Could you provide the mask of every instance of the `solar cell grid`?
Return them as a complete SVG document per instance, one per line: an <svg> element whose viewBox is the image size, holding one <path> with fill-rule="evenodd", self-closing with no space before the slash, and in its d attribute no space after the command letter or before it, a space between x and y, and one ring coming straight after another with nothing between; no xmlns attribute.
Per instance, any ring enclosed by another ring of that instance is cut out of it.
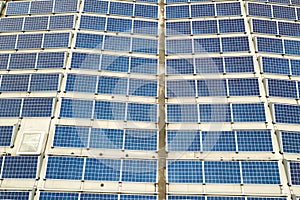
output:
<svg viewBox="0 0 300 200"><path fill-rule="evenodd" d="M266 121L264 104L263 103L260 103L256 104L232 104L233 120L235 122L264 122Z"/></svg>
<svg viewBox="0 0 300 200"><path fill-rule="evenodd" d="M108 120L125 120L125 115L126 103L122 102L116 102L100 101L96 101L95 106L95 108L94 113L95 111L94 117L95 119Z"/></svg>
<svg viewBox="0 0 300 200"><path fill-rule="evenodd" d="M208 183L219 183L226 184L230 183L232 184L241 182L240 167L239 162L233 161L228 162L224 161L220 162L221 161L206 161L205 163L204 161L204 166L205 182Z"/></svg>
<svg viewBox="0 0 300 200"><path fill-rule="evenodd" d="M282 149L284 153L300 153L300 149L298 143L299 145L300 139L300 132L292 132L282 131L281 133L280 131L282 144Z"/></svg>
<svg viewBox="0 0 300 200"><path fill-rule="evenodd" d="M294 185L300 185L300 163L298 162L289 162L289 168L290 172L291 184Z"/></svg>
<svg viewBox="0 0 300 200"><path fill-rule="evenodd" d="M167 122L198 122L198 109L196 104L171 104L167 105Z"/></svg>
<svg viewBox="0 0 300 200"><path fill-rule="evenodd" d="M235 134L234 132L226 131L203 131L202 133L201 131L202 137L202 150L207 152L212 151L220 151L218 152L230 151L232 152L237 150L236 147Z"/></svg>
<svg viewBox="0 0 300 200"><path fill-rule="evenodd" d="M155 160L123 160L122 167L122 175L121 179L122 181L131 182L156 182L157 178L157 161Z"/></svg>
<svg viewBox="0 0 300 200"><path fill-rule="evenodd" d="M38 158L37 156L5 156L2 174L2 178L9 178L28 179L32 179L37 178L37 174Z"/></svg>
<svg viewBox="0 0 300 200"><path fill-rule="evenodd" d="M273 38L268 38L258 37L257 39L256 37L257 46L257 50L260 52L266 52L282 54L284 53L283 50L283 41L281 39Z"/></svg>
<svg viewBox="0 0 300 200"><path fill-rule="evenodd" d="M230 96L260 96L259 86L258 79L228 79L228 83L229 93Z"/></svg>
<svg viewBox="0 0 300 200"><path fill-rule="evenodd" d="M267 73L278 74L284 74L288 75L291 73L290 70L289 64L289 60L285 58L276 58L266 57L262 57L261 62L263 68L263 72Z"/></svg>
<svg viewBox="0 0 300 200"><path fill-rule="evenodd" d="M48 28L48 21L49 17L47 16L39 16L37 17L25 17L24 28L22 29L26 31L33 30L47 30Z"/></svg>
<svg viewBox="0 0 300 200"><path fill-rule="evenodd" d="M156 80L152 80L134 79L129 79L129 88L128 95L138 96L142 96L157 97L158 88L158 84Z"/></svg>
<svg viewBox="0 0 300 200"><path fill-rule="evenodd" d="M268 79L268 94L271 96L284 97L293 98L297 98L299 94L298 95L297 86L297 82L295 81L288 80L284 80Z"/></svg>
<svg viewBox="0 0 300 200"><path fill-rule="evenodd" d="M53 108L53 98L24 98L23 106L22 111L22 117L50 117L52 116Z"/></svg>
<svg viewBox="0 0 300 200"><path fill-rule="evenodd" d="M300 124L300 106L295 105L283 104L274 104L275 121L278 123L285 123L296 124Z"/></svg>
<svg viewBox="0 0 300 200"><path fill-rule="evenodd" d="M152 18L156 18L154 19L158 18L158 6L154 5L147 5L139 4L135 4L134 11L134 15L135 17ZM144 11L148 10L147 11L147 12Z"/></svg>
<svg viewBox="0 0 300 200"><path fill-rule="evenodd" d="M129 64L130 58L127 56L119 56L113 55L103 54L101 58L101 70L113 71L120 72L128 72L129 70Z"/></svg>
<svg viewBox="0 0 300 200"><path fill-rule="evenodd" d="M171 152L172 151L198 151L198 153L201 149L200 142L200 132L196 131L167 131L167 150Z"/></svg>
<svg viewBox="0 0 300 200"><path fill-rule="evenodd" d="M0 32L5 32L20 31L22 30L24 18L23 17L19 17L17 18L1 18L0 21Z"/></svg>
<svg viewBox="0 0 300 200"><path fill-rule="evenodd" d="M151 130L126 130L125 134L125 138L124 149L129 150L144 150L153 151L157 150L157 131Z"/></svg>
<svg viewBox="0 0 300 200"><path fill-rule="evenodd" d="M89 0L85 0L84 2L84 6L83 11L85 12L102 13L104 14L108 13L108 1Z"/></svg>
<svg viewBox="0 0 300 200"><path fill-rule="evenodd" d="M144 53L149 54L157 54L158 52L158 40L154 39L136 38L133 37L132 40L132 52Z"/></svg>
<svg viewBox="0 0 300 200"><path fill-rule="evenodd" d="M95 93L96 91L97 80L97 76L92 76L73 74L68 74L67 77L66 87L65 90L68 91L82 92Z"/></svg>
<svg viewBox="0 0 300 200"><path fill-rule="evenodd" d="M124 131L119 129L107 129L93 128L91 129L89 147L92 148L97 148L116 149L122 149L123 143L124 142L123 139Z"/></svg>
<svg viewBox="0 0 300 200"><path fill-rule="evenodd" d="M252 19L252 31L258 33L274 34L274 35L278 34L277 25L276 21L264 20L256 19ZM281 35L280 31L280 28L279 27L279 32ZM283 22L278 22L279 24ZM280 25L278 26L280 27Z"/></svg>
<svg viewBox="0 0 300 200"><path fill-rule="evenodd" d="M43 53L38 53L37 63L36 68L62 68L66 66L64 66L65 60L65 52L41 52Z"/></svg>
<svg viewBox="0 0 300 200"><path fill-rule="evenodd" d="M89 128L85 127L65 126L61 126L59 125L55 127L55 132L53 144L54 147L58 146L59 147L79 147L77 148L87 147L88 144Z"/></svg>
<svg viewBox="0 0 300 200"><path fill-rule="evenodd" d="M150 104L132 103L128 103L127 118L127 120L131 121L136 121L153 122L157 122L157 105L155 104Z"/></svg>
<svg viewBox="0 0 300 200"><path fill-rule="evenodd" d="M11 144L12 137L14 128L13 126L0 126L0 146L10 146Z"/></svg>
<svg viewBox="0 0 300 200"><path fill-rule="evenodd" d="M28 14L29 12L30 2L26 2L24 1L22 2L9 2L7 5L6 15L11 15Z"/></svg>
<svg viewBox="0 0 300 200"><path fill-rule="evenodd" d="M30 192L16 191L1 191L0 194L0 198L3 199L20 199L29 200L30 194Z"/></svg>

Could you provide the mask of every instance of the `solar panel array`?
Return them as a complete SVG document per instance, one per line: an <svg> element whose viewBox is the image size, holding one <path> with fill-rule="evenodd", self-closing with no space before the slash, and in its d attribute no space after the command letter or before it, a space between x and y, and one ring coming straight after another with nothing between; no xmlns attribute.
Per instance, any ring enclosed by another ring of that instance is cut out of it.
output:
<svg viewBox="0 0 300 200"><path fill-rule="evenodd" d="M74 199L155 200L160 199L181 200L288 200L292 190L299 197L299 164L298 160L300 137L299 129L300 119L300 77L300 4L298 0L262 0L243 1L221 0L126 0L19 0L5 1L1 1L0 34L0 147L2 151L0 173L1 184L0 199ZM33 149L41 149L40 155L24 155L24 149L29 151Z"/></svg>

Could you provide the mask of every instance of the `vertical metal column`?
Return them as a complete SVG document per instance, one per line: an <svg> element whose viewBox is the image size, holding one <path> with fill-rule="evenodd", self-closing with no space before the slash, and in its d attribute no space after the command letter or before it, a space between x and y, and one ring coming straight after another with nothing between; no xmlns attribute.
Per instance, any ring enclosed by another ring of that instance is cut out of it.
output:
<svg viewBox="0 0 300 200"><path fill-rule="evenodd" d="M164 0L159 0L159 37L159 68L158 72L159 80L159 89L158 98L159 108L158 119L159 139L158 162L158 200L166 200L166 143L166 125L165 118L166 120L165 108L166 110L165 103L165 13L165 7Z"/></svg>

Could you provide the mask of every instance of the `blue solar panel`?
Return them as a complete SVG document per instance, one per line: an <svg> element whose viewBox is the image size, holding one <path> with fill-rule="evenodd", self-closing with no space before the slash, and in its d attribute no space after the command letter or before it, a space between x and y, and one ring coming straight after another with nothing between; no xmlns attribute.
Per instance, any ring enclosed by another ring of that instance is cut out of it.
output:
<svg viewBox="0 0 300 200"><path fill-rule="evenodd" d="M153 74L157 74L158 66L158 61L157 59L145 58L131 57L130 70L130 72L136 73Z"/></svg>
<svg viewBox="0 0 300 200"><path fill-rule="evenodd" d="M53 145L55 147L76 147L80 148L87 147L88 145L89 129L88 127L68 126L62 126L58 125L55 127L55 131Z"/></svg>
<svg viewBox="0 0 300 200"><path fill-rule="evenodd" d="M126 16L133 16L133 10L134 4L130 3L116 2L110 2L110 5L109 14L123 15Z"/></svg>
<svg viewBox="0 0 300 200"><path fill-rule="evenodd" d="M131 33L132 31L132 20L130 19L113 18L108 18L107 20L107 24L106 29L107 31L118 32L126 32Z"/></svg>
<svg viewBox="0 0 300 200"><path fill-rule="evenodd" d="M125 120L125 112L126 104L122 102L112 102L100 101L96 101L95 106L95 112L94 117L95 119L114 120Z"/></svg>
<svg viewBox="0 0 300 200"><path fill-rule="evenodd" d="M234 132L226 131L205 131L203 132L202 133L202 150L207 152L212 151L236 151L235 135Z"/></svg>
<svg viewBox="0 0 300 200"><path fill-rule="evenodd" d="M167 86L167 97L179 97L190 96L195 97L196 95L196 85L194 80L171 80L166 82Z"/></svg>
<svg viewBox="0 0 300 200"><path fill-rule="evenodd" d="M16 43L17 35L0 35L0 49L2 50L15 49Z"/></svg>
<svg viewBox="0 0 300 200"><path fill-rule="evenodd" d="M156 5L147 5L139 4L135 4L134 15L134 16L138 17L149 18L158 18L158 6ZM148 12L145 12L146 11Z"/></svg>
<svg viewBox="0 0 300 200"><path fill-rule="evenodd" d="M80 25L80 29L95 30L100 30L104 31L105 29L106 22L106 18L105 17L91 16L86 15L82 15L81 18ZM110 17L109 19L111 19Z"/></svg>
<svg viewBox="0 0 300 200"><path fill-rule="evenodd" d="M90 135L90 140L89 147L92 148L97 148L116 149L122 149L123 141L124 130L114 129L108 129L92 128Z"/></svg>
<svg viewBox="0 0 300 200"><path fill-rule="evenodd" d="M229 79L228 81L229 95L232 96L258 96L260 95L258 79L254 79L254 78L252 79Z"/></svg>
<svg viewBox="0 0 300 200"><path fill-rule="evenodd" d="M7 69L8 67L8 65L10 54L0 54L0 69L3 70Z"/></svg>
<svg viewBox="0 0 300 200"><path fill-rule="evenodd" d="M110 36L105 35L104 49L107 50L120 51L124 51L128 52L130 51L130 47L131 39L130 37Z"/></svg>
<svg viewBox="0 0 300 200"><path fill-rule="evenodd" d="M166 53L169 54L191 54L192 52L192 40L190 39L178 39L176 40L167 40L166 43Z"/></svg>
<svg viewBox="0 0 300 200"><path fill-rule="evenodd" d="M33 179L37 178L38 157L39 156L5 156L2 174L2 178L9 178L28 179Z"/></svg>
<svg viewBox="0 0 300 200"><path fill-rule="evenodd" d="M62 68L64 67L65 59L65 52L45 52L41 53L38 53L37 63L36 68Z"/></svg>
<svg viewBox="0 0 300 200"><path fill-rule="evenodd" d="M44 36L44 40L43 47L46 48L65 48L69 46L70 34L71 33L53 33L49 34L45 34Z"/></svg>
<svg viewBox="0 0 300 200"><path fill-rule="evenodd" d="M282 148L283 152L286 153L300 153L299 143L300 141L300 132L289 132L283 131L282 133L281 131Z"/></svg>
<svg viewBox="0 0 300 200"><path fill-rule="evenodd" d="M48 192L42 191L41 193L40 191L39 199L42 200L59 200L63 199L72 200L78 200L79 196L79 193L75 193L59 192Z"/></svg>
<svg viewBox="0 0 300 200"><path fill-rule="evenodd" d="M157 178L156 179L157 173L157 161L155 160L123 160L122 171L122 175L121 180L127 182L156 182Z"/></svg>
<svg viewBox="0 0 300 200"><path fill-rule="evenodd" d="M156 35L158 34L158 22L146 21L138 20L134 20L133 31L133 33L139 34Z"/></svg>
<svg viewBox="0 0 300 200"><path fill-rule="evenodd" d="M50 117L52 116L53 108L52 109L53 103L53 98L25 98L23 103L22 114L21 116L24 117Z"/></svg>
<svg viewBox="0 0 300 200"><path fill-rule="evenodd" d="M126 56L121 56L111 55L103 54L101 60L101 70L115 71L118 72L128 72L129 70L129 62L130 58Z"/></svg>
<svg viewBox="0 0 300 200"><path fill-rule="evenodd" d="M233 120L233 122L265 122L266 120L264 104L262 103L259 103L255 104L232 104Z"/></svg>
<svg viewBox="0 0 300 200"><path fill-rule="evenodd" d="M36 17L26 17L25 19L24 26L23 30L27 31L30 30L47 30L48 28L48 21L49 17L47 16L40 16Z"/></svg>
<svg viewBox="0 0 300 200"><path fill-rule="evenodd" d="M56 91L58 90L59 82L59 74L32 74L31 76L30 87L29 91Z"/></svg>
<svg viewBox="0 0 300 200"><path fill-rule="evenodd" d="M168 105L167 106L167 121L170 122L198 122L198 112L197 105L195 104L173 104L175 105L170 104Z"/></svg>
<svg viewBox="0 0 300 200"><path fill-rule="evenodd" d="M18 99L16 98L14 99L0 99L0 117L19 117L20 115L20 111L21 107L22 99Z"/></svg>
<svg viewBox="0 0 300 200"><path fill-rule="evenodd" d="M130 103L128 104L127 115L127 120L131 121L136 121L153 122L157 122L157 105L155 104L146 104L134 103Z"/></svg>
<svg viewBox="0 0 300 200"><path fill-rule="evenodd" d="M70 29L74 28L74 15L59 15L55 16L50 16L49 27L50 30L59 29Z"/></svg>
<svg viewBox="0 0 300 200"><path fill-rule="evenodd" d="M157 131L153 130L126 130L125 135L125 140L124 149L129 150L144 150L153 151L157 150Z"/></svg>
<svg viewBox="0 0 300 200"><path fill-rule="evenodd" d="M89 54L85 53L73 52L72 57L71 64L71 68L75 68L90 69L98 70L99 69L100 61L100 55L96 54Z"/></svg>
<svg viewBox="0 0 300 200"><path fill-rule="evenodd" d="M200 21L192 21L192 28L193 34L209 34L218 33L217 20L202 20ZM177 31L178 31L178 29L174 29ZM178 21L177 23L179 23ZM175 33L176 35L176 32Z"/></svg>
<svg viewBox="0 0 300 200"><path fill-rule="evenodd" d="M158 199L157 196L153 195L131 195L123 194L125 195L120 195L120 200L156 200Z"/></svg>
<svg viewBox="0 0 300 200"><path fill-rule="evenodd" d="M172 35L187 34L191 34L191 26L189 21L186 21L182 22L166 22L166 35Z"/></svg>
<svg viewBox="0 0 300 200"><path fill-rule="evenodd" d="M65 12L76 12L78 7L78 0L55 0L54 12L56 13Z"/></svg>
<svg viewBox="0 0 300 200"><path fill-rule="evenodd" d="M258 37L257 40L257 50L260 52L266 52L282 54L284 53L283 50L283 44L281 39L273 38L266 38Z"/></svg>
<svg viewBox="0 0 300 200"><path fill-rule="evenodd" d="M9 69L20 69L35 68L36 59L37 55L36 53L21 53L19 54L11 54L9 62Z"/></svg>
<svg viewBox="0 0 300 200"><path fill-rule="evenodd" d="M225 71L226 73L243 72L254 72L254 68L253 57L249 56L242 56L240 57L225 57L224 59L225 67Z"/></svg>
<svg viewBox="0 0 300 200"><path fill-rule="evenodd" d="M88 12L107 14L108 12L108 1L91 0L85 0L84 2L84 6L83 10L84 12Z"/></svg>
<svg viewBox="0 0 300 200"><path fill-rule="evenodd" d="M221 38L222 44L222 51L224 52L228 52L245 51L249 51L250 49L249 44L248 37L223 37L225 38Z"/></svg>
<svg viewBox="0 0 300 200"><path fill-rule="evenodd" d="M102 49L103 35L91 34L82 33L78 33L77 35L75 47L80 48L91 48Z"/></svg>
<svg viewBox="0 0 300 200"><path fill-rule="evenodd" d="M193 61L193 59L186 59L180 58L182 59L167 59L166 62L166 73L169 74L194 74L195 72Z"/></svg>
<svg viewBox="0 0 300 200"><path fill-rule="evenodd" d="M155 97L157 96L158 88L158 84L156 80L135 79L130 79L129 82L129 88L128 95L139 96L144 96Z"/></svg>
<svg viewBox="0 0 300 200"><path fill-rule="evenodd" d="M220 33L228 33L241 32L245 32L245 26L244 19L225 19L223 20L219 20L219 29Z"/></svg>
<svg viewBox="0 0 300 200"><path fill-rule="evenodd" d="M158 40L154 39L135 38L134 38L132 38L132 52L136 52L150 54L157 54L158 52Z"/></svg>
<svg viewBox="0 0 300 200"><path fill-rule="evenodd" d="M272 140L271 131L267 130L250 130L246 131L236 131L237 137L238 151L261 151L272 152L273 150Z"/></svg>
<svg viewBox="0 0 300 200"><path fill-rule="evenodd" d="M272 12L271 5L264 4L248 3L248 14L251 16L261 16L265 17L272 18Z"/></svg>
<svg viewBox="0 0 300 200"><path fill-rule="evenodd" d="M228 104L200 104L199 107L200 118L200 122L230 122L232 121L231 116L230 105Z"/></svg>
<svg viewBox="0 0 300 200"><path fill-rule="evenodd" d="M242 169L243 183L248 184L279 184L281 183L279 170L278 163L277 161L250 161L246 162L242 162L242 166L241 164Z"/></svg>
<svg viewBox="0 0 300 200"><path fill-rule="evenodd" d="M278 123L287 123L296 124L300 124L300 106L295 105L281 104L274 104L275 121Z"/></svg>
<svg viewBox="0 0 300 200"><path fill-rule="evenodd" d="M28 88L30 75L26 74L19 74L13 75L15 74L11 74L7 75L2 75L1 86L1 92L14 91L28 91Z"/></svg>
<svg viewBox="0 0 300 200"><path fill-rule="evenodd" d="M190 10L188 5L184 5L182 6L166 6L166 17L167 19L176 18L186 18L190 17ZM192 17L194 17L193 14Z"/></svg>
<svg viewBox="0 0 300 200"><path fill-rule="evenodd" d="M23 17L20 17L16 18L1 18L0 21L0 32L6 32L17 31L21 31L22 29L24 19Z"/></svg>
<svg viewBox="0 0 300 200"><path fill-rule="evenodd" d="M49 156L48 159L46 174L45 178L48 179L65 179L80 180L82 179L84 160L84 158L76 157L71 157L53 156Z"/></svg>
<svg viewBox="0 0 300 200"><path fill-rule="evenodd" d="M95 93L96 91L97 80L97 76L92 76L73 74L68 74L67 79L65 91L85 92L90 93Z"/></svg>
<svg viewBox="0 0 300 200"><path fill-rule="evenodd" d="M268 92L269 96L285 97L292 98L296 98L298 97L297 86L297 82L295 81L288 80L284 80L268 79Z"/></svg>
<svg viewBox="0 0 300 200"><path fill-rule="evenodd" d="M116 200L118 199L118 195L116 194L96 194L86 193L82 193L80 196L80 200L90 200L99 199L112 200Z"/></svg>
<svg viewBox="0 0 300 200"><path fill-rule="evenodd" d="M19 35L18 38L17 45L17 49L31 49L40 48L42 47L43 35L44 34L25 34L23 35Z"/></svg>
<svg viewBox="0 0 300 200"><path fill-rule="evenodd" d="M89 100L83 100L71 99L67 99L63 98L61 103L60 116L60 117L67 118L92 118L93 101Z"/></svg>
<svg viewBox="0 0 300 200"><path fill-rule="evenodd" d="M11 142L13 134L14 127L12 126L0 126L0 146L10 146L11 144Z"/></svg>
<svg viewBox="0 0 300 200"><path fill-rule="evenodd" d="M291 59L290 62L291 67L291 71L292 75L300 76L300 70L299 66L300 64L300 60L295 60Z"/></svg>
<svg viewBox="0 0 300 200"><path fill-rule="evenodd" d="M259 33L274 34L274 35L278 34L277 25L276 21L265 20L253 19L252 20L252 31L256 33Z"/></svg>
<svg viewBox="0 0 300 200"><path fill-rule="evenodd" d="M289 166L291 181L292 185L300 185L300 163L298 162L289 162L289 164L290 168Z"/></svg>
<svg viewBox="0 0 300 200"><path fill-rule="evenodd" d="M8 2L6 11L6 15L11 15L28 14L29 12L30 2Z"/></svg>
<svg viewBox="0 0 300 200"><path fill-rule="evenodd" d="M202 161L184 160L186 161L175 160L177 161L169 160L167 164L167 168L168 174L167 179L169 183L201 183L203 182L202 165Z"/></svg>
<svg viewBox="0 0 300 200"><path fill-rule="evenodd" d="M273 9L273 15L275 18L279 18L286 19L296 20L296 11L294 7L280 6L273 5L272 7Z"/></svg>
<svg viewBox="0 0 300 200"><path fill-rule="evenodd" d="M289 60L284 58L276 58L266 57L262 57L261 62L262 62L263 72L267 73L278 74L284 74L289 75L290 73Z"/></svg>
<svg viewBox="0 0 300 200"><path fill-rule="evenodd" d="M205 197L203 196L168 196L168 200L205 200Z"/></svg>
<svg viewBox="0 0 300 200"><path fill-rule="evenodd" d="M195 53L199 53L216 52L221 52L220 39L221 38L202 38L200 39L194 39L194 49Z"/></svg>
<svg viewBox="0 0 300 200"><path fill-rule="evenodd" d="M31 1L30 8L30 14L36 14L51 13L53 9L54 0L44 0L40 1Z"/></svg>
<svg viewBox="0 0 300 200"><path fill-rule="evenodd" d="M300 55L300 41L292 40L284 40L284 44L285 54Z"/></svg>
<svg viewBox="0 0 300 200"><path fill-rule="evenodd" d="M280 22L278 22L278 24L279 34L281 35L294 36L299 37L300 35L300 24L296 23Z"/></svg>
<svg viewBox="0 0 300 200"><path fill-rule="evenodd" d="M218 3L216 4L216 8L217 16L226 16L241 15L241 6L239 2L235 2L233 3Z"/></svg>
<svg viewBox="0 0 300 200"><path fill-rule="evenodd" d="M226 80L218 79L209 79L205 80L197 80L197 84L198 96L227 96L227 89Z"/></svg>
<svg viewBox="0 0 300 200"><path fill-rule="evenodd" d="M201 149L200 144L200 133L196 131L167 131L167 150L170 151L198 151L198 153Z"/></svg>
<svg viewBox="0 0 300 200"><path fill-rule="evenodd" d="M195 69L197 74L201 74L218 73L223 73L224 72L223 59L219 57L217 58L213 58L213 57L211 58L196 58L195 61ZM182 67L184 67L183 65Z"/></svg>
<svg viewBox="0 0 300 200"><path fill-rule="evenodd" d="M121 161L121 160L101 159L92 158L88 158L86 161L85 171L84 176L84 180L88 180L115 181L120 181Z"/></svg>
<svg viewBox="0 0 300 200"><path fill-rule="evenodd" d="M29 200L30 194L30 192L14 191L1 191L0 194L0 198L3 199L12 199L25 200Z"/></svg>
<svg viewBox="0 0 300 200"><path fill-rule="evenodd" d="M126 95L127 93L128 79L126 78L122 78L112 77L100 76L98 82L98 91L96 91L100 94L121 94Z"/></svg>
<svg viewBox="0 0 300 200"><path fill-rule="evenodd" d="M221 161L205 161L204 164L205 182L208 183L235 183L241 183L240 169L239 162L227 161L229 162L224 161L220 162Z"/></svg>
<svg viewBox="0 0 300 200"><path fill-rule="evenodd" d="M215 8L214 4L197 4L195 5L191 5L191 17L200 17L213 16L217 15L215 13ZM189 15L185 16L188 17L189 17Z"/></svg>

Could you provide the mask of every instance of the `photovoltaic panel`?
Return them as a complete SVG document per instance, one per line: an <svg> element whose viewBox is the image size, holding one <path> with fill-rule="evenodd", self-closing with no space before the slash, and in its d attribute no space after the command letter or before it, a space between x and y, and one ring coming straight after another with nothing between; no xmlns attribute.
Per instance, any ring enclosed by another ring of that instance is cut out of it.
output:
<svg viewBox="0 0 300 200"><path fill-rule="evenodd" d="M81 148L86 147L88 146L89 128L87 127L69 126L65 126L57 125L55 128L54 138L53 145L55 147L76 147Z"/></svg>
<svg viewBox="0 0 300 200"><path fill-rule="evenodd" d="M294 185L300 185L300 163L298 162L289 162L289 166L290 174L291 184Z"/></svg>
<svg viewBox="0 0 300 200"><path fill-rule="evenodd" d="M226 184L230 183L232 184L241 182L240 169L239 162L229 161L228 162L224 161L205 161L204 164L205 182L208 183L222 183L222 184L226 183Z"/></svg>
<svg viewBox="0 0 300 200"><path fill-rule="evenodd" d="M74 52L72 53L71 68L74 68L91 69L98 70L99 69L100 61L100 55L96 54L90 54L84 53Z"/></svg>
<svg viewBox="0 0 300 200"><path fill-rule="evenodd" d="M59 15L55 16L50 16L49 27L50 30L59 29L70 29L74 28L74 15Z"/></svg>
<svg viewBox="0 0 300 200"><path fill-rule="evenodd" d="M273 147L272 140L271 131L267 130L248 130L242 131L236 131L237 137L238 151L248 151L246 152L252 151L256 151L263 152L263 151L267 152L271 152L273 151Z"/></svg>
<svg viewBox="0 0 300 200"><path fill-rule="evenodd" d="M1 100L0 98L0 117L4 118L5 117L13 117L17 118L20 117L20 111L21 107L22 99L18 98L12 99L6 99L2 98Z"/></svg>
<svg viewBox="0 0 300 200"><path fill-rule="evenodd" d="M55 0L54 11L55 13L66 12L77 12L78 6L78 0Z"/></svg>
<svg viewBox="0 0 300 200"><path fill-rule="evenodd" d="M0 146L10 146L11 144L12 137L14 128L13 126L0 126Z"/></svg>
<svg viewBox="0 0 300 200"><path fill-rule="evenodd" d="M267 73L276 74L284 74L288 75L291 73L290 70L289 64L289 60L285 58L278 58L266 57L262 57L261 59L261 63L263 68L263 72Z"/></svg>
<svg viewBox="0 0 300 200"><path fill-rule="evenodd" d="M120 195L120 200L156 200L159 198L155 195L133 195L123 194L125 195Z"/></svg>
<svg viewBox="0 0 300 200"><path fill-rule="evenodd" d="M0 69L2 70L6 70L8 66L9 58L10 54L0 54Z"/></svg>
<svg viewBox="0 0 300 200"><path fill-rule="evenodd" d="M11 15L28 14L29 12L30 2L26 2L22 1L24 2L9 2L7 5L6 15Z"/></svg>
<svg viewBox="0 0 300 200"><path fill-rule="evenodd" d="M18 37L17 44L16 48L19 49L33 49L42 48L43 34L25 34L23 35L19 35Z"/></svg>
<svg viewBox="0 0 300 200"><path fill-rule="evenodd" d="M128 72L129 70L129 63L130 57L126 56L122 56L118 55L119 56L113 55L103 54L101 58L101 70L113 71L120 72ZM131 63L132 65L132 62Z"/></svg>
<svg viewBox="0 0 300 200"><path fill-rule="evenodd" d="M5 156L2 174L2 178L9 178L28 179L33 179L37 178L38 157L39 156Z"/></svg>
<svg viewBox="0 0 300 200"><path fill-rule="evenodd" d="M62 68L64 67L65 59L65 52L41 52L43 53L38 53L36 68Z"/></svg>
<svg viewBox="0 0 300 200"><path fill-rule="evenodd" d="M22 29L24 19L23 17L20 17L16 18L1 18L0 21L0 32L8 32L17 31L21 31Z"/></svg>
<svg viewBox="0 0 300 200"><path fill-rule="evenodd" d="M16 199L25 200L29 200L30 194L30 192L20 191L1 191L0 194L0 198L3 199Z"/></svg>
<svg viewBox="0 0 300 200"><path fill-rule="evenodd" d="M282 151L285 153L300 153L299 143L300 141L300 132L291 132L283 131L279 133L281 134L282 147Z"/></svg>
<svg viewBox="0 0 300 200"><path fill-rule="evenodd" d="M96 128L92 128L90 134L89 139L90 137L89 147L92 148L112 149L122 149L123 144L124 132L123 130L117 129L112 129Z"/></svg>
<svg viewBox="0 0 300 200"><path fill-rule="evenodd" d="M124 149L129 150L144 150L153 151L157 150L157 131L153 130L126 130L125 135L125 140Z"/></svg>
<svg viewBox="0 0 300 200"><path fill-rule="evenodd" d="M300 106L288 104L274 104L274 108L275 122L280 123L298 124L300 124Z"/></svg>
<svg viewBox="0 0 300 200"><path fill-rule="evenodd" d="M79 193L75 193L59 192L50 192L42 191L44 192L40 192L39 199L42 200L59 200L63 199L74 200L78 200L79 198Z"/></svg>
<svg viewBox="0 0 300 200"><path fill-rule="evenodd" d="M15 75L2 75L1 84L1 92L5 92L20 91L28 91L28 88L30 75L26 74L19 74Z"/></svg>
<svg viewBox="0 0 300 200"><path fill-rule="evenodd" d="M155 160L123 160L122 171L122 176L121 180L123 181L130 182L156 182L157 178L157 161Z"/></svg>
<svg viewBox="0 0 300 200"><path fill-rule="evenodd" d="M30 86L29 91L58 91L59 89L59 79L60 75L58 74L33 74L31 75Z"/></svg>
<svg viewBox="0 0 300 200"><path fill-rule="evenodd" d="M154 5L135 4L134 12L134 16L136 17L151 18L158 18L158 6ZM144 11L147 10L147 12Z"/></svg>
<svg viewBox="0 0 300 200"><path fill-rule="evenodd" d="M167 182L172 183L203 183L202 165L202 161L184 160L179 160L173 161L175 160L171 160L167 162L168 177Z"/></svg>
<svg viewBox="0 0 300 200"><path fill-rule="evenodd" d="M107 14L108 12L108 1L89 0L85 0L84 2L84 6L83 10L84 12L88 12Z"/></svg>
<svg viewBox="0 0 300 200"><path fill-rule="evenodd" d="M88 200L99 199L112 200L116 200L118 199L118 195L116 194L98 194L86 193L82 193L80 196L80 200Z"/></svg>
<svg viewBox="0 0 300 200"><path fill-rule="evenodd" d="M96 91L97 80L97 76L92 76L73 74L68 74L67 77L66 87L65 90L68 91L72 92L73 91L78 92L82 92L95 93Z"/></svg>
<svg viewBox="0 0 300 200"><path fill-rule="evenodd" d="M52 13L53 6L54 2L54 0L44 0L40 1L31 1L30 8L30 14L39 14L48 13Z"/></svg>
<svg viewBox="0 0 300 200"><path fill-rule="evenodd" d="M32 30L47 30L48 28L48 16L40 16L36 17L26 17L25 19L24 26L23 30L27 31Z"/></svg>
<svg viewBox="0 0 300 200"><path fill-rule="evenodd" d="M88 100L69 99L63 98L61 102L60 117L65 118L92 118L93 102L94 101Z"/></svg>
<svg viewBox="0 0 300 200"><path fill-rule="evenodd" d="M200 132L196 131L167 131L167 150L171 152L172 151L200 151L201 149L200 142L201 144L200 137Z"/></svg>
<svg viewBox="0 0 300 200"><path fill-rule="evenodd" d="M95 119L108 120L125 120L125 112L126 104L123 102L118 102L100 101L96 101L95 106L94 117Z"/></svg>
<svg viewBox="0 0 300 200"><path fill-rule="evenodd" d="M265 122L266 120L264 104L262 103L259 103L255 104L232 104L233 120L235 122Z"/></svg>
<svg viewBox="0 0 300 200"><path fill-rule="evenodd" d="M17 35L0 35L0 49L2 50L15 49L16 43Z"/></svg>
<svg viewBox="0 0 300 200"><path fill-rule="evenodd" d="M157 105L155 104L150 104L132 103L128 103L127 116L127 120L131 121L136 121L153 122L157 122Z"/></svg>
<svg viewBox="0 0 300 200"><path fill-rule="evenodd" d="M109 14L121 15L128 16L133 16L133 10L134 4L130 3L116 2L111 2L110 5Z"/></svg>
<svg viewBox="0 0 300 200"><path fill-rule="evenodd" d="M212 151L226 152L224 151L232 152L236 151L236 147L235 136L234 132L226 131L203 131L202 133L201 131L202 138L202 143L201 141L202 146L202 150L207 152Z"/></svg>
<svg viewBox="0 0 300 200"><path fill-rule="evenodd" d="M295 81L288 80L284 80L268 79L268 93L270 96L285 97L292 98L296 98L298 97L297 86L297 82Z"/></svg>
<svg viewBox="0 0 300 200"><path fill-rule="evenodd" d="M43 47L46 48L65 48L69 46L70 34L71 33L51 33L49 34L45 34L44 36Z"/></svg>

